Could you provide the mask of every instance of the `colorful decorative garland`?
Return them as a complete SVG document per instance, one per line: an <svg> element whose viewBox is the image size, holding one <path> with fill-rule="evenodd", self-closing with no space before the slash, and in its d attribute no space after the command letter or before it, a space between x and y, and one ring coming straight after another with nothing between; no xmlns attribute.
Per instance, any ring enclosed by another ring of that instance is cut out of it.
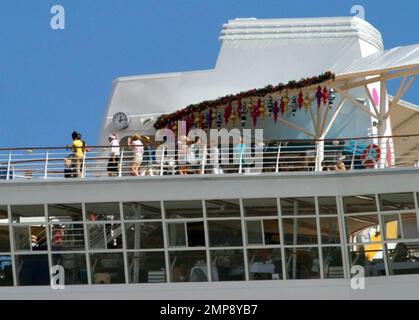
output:
<svg viewBox="0 0 419 320"><path fill-rule="evenodd" d="M299 81L290 81L286 84L279 83L275 86L269 85L263 88L250 90L233 95L229 95L213 100L209 100L194 104L170 114L166 114L159 117L154 124L155 129L167 127L173 127L175 122L182 120L186 121L188 130L194 126L201 128L211 128L215 123L219 128L221 121L221 110L216 110L224 105L224 113L223 115L225 124L231 121L234 127L237 118L243 126L246 124L248 112L251 116L254 127L259 116L262 120L265 115L269 115L276 122L279 112L284 115L290 107L293 115L304 106L306 113L311 105L310 97L307 91L304 96L301 90L297 96L288 97L288 90L296 90L315 85L331 80L335 80L335 74L329 71L316 77L306 78ZM325 105L328 101L330 108L333 104L334 94L329 94L328 89L318 86L316 95L318 108L322 101ZM277 102L270 95L267 102L262 101L262 97L275 93L280 93L285 90L285 94L281 97L279 107ZM237 109L233 108L232 102L237 100ZM252 99L256 97L256 104ZM197 113L197 117L193 114Z"/></svg>

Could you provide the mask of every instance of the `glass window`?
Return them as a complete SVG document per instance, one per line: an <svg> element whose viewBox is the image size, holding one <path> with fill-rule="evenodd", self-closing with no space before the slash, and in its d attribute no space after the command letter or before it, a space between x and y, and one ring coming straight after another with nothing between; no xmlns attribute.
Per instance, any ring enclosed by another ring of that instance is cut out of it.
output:
<svg viewBox="0 0 419 320"><path fill-rule="evenodd" d="M169 242L169 246L174 247L180 246L185 248L186 244L186 235L185 224L186 223L183 222L179 223L168 223Z"/></svg>
<svg viewBox="0 0 419 320"><path fill-rule="evenodd" d="M322 215L328 214L333 215L337 215L337 210L336 197L318 197L319 214Z"/></svg>
<svg viewBox="0 0 419 320"><path fill-rule="evenodd" d="M52 251L66 251L85 250L84 229L82 224L55 224L50 226L50 233L51 244Z"/></svg>
<svg viewBox="0 0 419 320"><path fill-rule="evenodd" d="M415 207L413 193L390 193L386 194L379 194L379 198L380 208L381 211L400 210L404 210L415 209Z"/></svg>
<svg viewBox="0 0 419 320"><path fill-rule="evenodd" d="M137 222L135 223L126 223L125 226L126 237L127 245L127 249L141 249L160 248L164 248L163 237L162 222Z"/></svg>
<svg viewBox="0 0 419 320"><path fill-rule="evenodd" d="M315 215L316 212L315 207L315 197L299 197L297 198L280 198L281 210L281 215Z"/></svg>
<svg viewBox="0 0 419 320"><path fill-rule="evenodd" d="M390 275L407 274L419 274L419 243L397 242L386 244L386 251L389 267L389 271Z"/></svg>
<svg viewBox="0 0 419 320"><path fill-rule="evenodd" d="M125 283L124 268L123 253L91 253L90 256L91 271L92 279L92 284L106 284L121 283Z"/></svg>
<svg viewBox="0 0 419 320"><path fill-rule="evenodd" d="M54 223L78 221L83 221L82 206L81 204L48 204L48 212L49 222Z"/></svg>
<svg viewBox="0 0 419 320"><path fill-rule="evenodd" d="M7 206L0 206L0 224L4 223L8 223L9 222L8 215L8 211Z"/></svg>
<svg viewBox="0 0 419 320"><path fill-rule="evenodd" d="M400 214L402 220L403 236L404 239L410 239L419 238L418 226L417 221L416 212L411 212L413 213L404 213Z"/></svg>
<svg viewBox="0 0 419 320"><path fill-rule="evenodd" d="M277 199L273 198L261 198L259 199L243 199L244 212L245 216L249 217L254 216L277 216L278 214L277 203Z"/></svg>
<svg viewBox="0 0 419 320"><path fill-rule="evenodd" d="M202 201L198 200L192 201L166 201L164 202L166 218L168 219L185 218L199 218L203 217Z"/></svg>
<svg viewBox="0 0 419 320"><path fill-rule="evenodd" d="M287 279L307 279L320 278L320 268L318 248L286 248L285 251L286 259Z"/></svg>
<svg viewBox="0 0 419 320"><path fill-rule="evenodd" d="M338 218L336 217L329 217L325 218L321 217L320 219L321 237L322 244L329 244L340 243L340 234L339 229Z"/></svg>
<svg viewBox="0 0 419 320"><path fill-rule="evenodd" d="M264 237L265 245L271 245L280 244L278 220L265 220L267 219L263 220Z"/></svg>
<svg viewBox="0 0 419 320"><path fill-rule="evenodd" d="M161 219L162 215L161 214L161 207L160 202L157 201L153 202L133 202L123 203L124 219L129 220L135 220L156 219Z"/></svg>
<svg viewBox="0 0 419 320"><path fill-rule="evenodd" d="M9 252L10 250L10 245L9 226L7 225L0 225L0 252Z"/></svg>
<svg viewBox="0 0 419 320"><path fill-rule="evenodd" d="M219 220L217 221L208 221L209 236L210 246L214 247L217 246L242 246L242 237L241 220Z"/></svg>
<svg viewBox="0 0 419 320"><path fill-rule="evenodd" d="M369 215L353 216L345 217L347 234L347 241L350 243L365 243L381 241L381 234L379 228L378 216L376 215Z"/></svg>
<svg viewBox="0 0 419 320"><path fill-rule="evenodd" d="M385 230L384 235L385 233L385 239L401 239L401 235L399 217L396 213L395 215L383 215L383 220L384 224L383 226Z"/></svg>
<svg viewBox="0 0 419 320"><path fill-rule="evenodd" d="M208 271L207 266L206 251L176 251L174 252L169 252L170 268L170 282L203 282L208 281Z"/></svg>
<svg viewBox="0 0 419 320"><path fill-rule="evenodd" d="M50 285L48 257L47 254L33 254L29 255L15 255L17 277L17 281L19 286L35 286Z"/></svg>
<svg viewBox="0 0 419 320"><path fill-rule="evenodd" d="M47 244L46 229L45 225L23 225L17 226L13 226L14 241L15 249L16 251L29 250L34 251L38 251L47 250L48 248Z"/></svg>
<svg viewBox="0 0 419 320"><path fill-rule="evenodd" d="M344 278L344 273L341 248L339 247L322 247L323 262L324 268L323 267L324 274L324 278Z"/></svg>
<svg viewBox="0 0 419 320"><path fill-rule="evenodd" d="M199 221L200 222L187 222L186 224L188 243L188 247L206 246L205 245L205 237L204 226L203 222Z"/></svg>
<svg viewBox="0 0 419 320"><path fill-rule="evenodd" d="M237 199L231 199L227 200L205 200L207 215L207 217L211 218L214 217L239 217L241 216L240 211L240 207L239 200Z"/></svg>
<svg viewBox="0 0 419 320"><path fill-rule="evenodd" d="M381 244L374 244L370 245L362 245L350 246L348 251L350 264L351 268L356 265L358 266L362 266L366 277L378 276L385 275L385 268L384 264L382 248Z"/></svg>
<svg viewBox="0 0 419 320"><path fill-rule="evenodd" d="M73 253L65 254L53 254L52 257L53 265L61 265L64 269L65 273L65 285L73 285L86 284L88 283L87 278L86 258L85 254Z"/></svg>
<svg viewBox="0 0 419 320"><path fill-rule="evenodd" d="M166 276L165 257L164 252L128 252L127 255L128 261L129 283L162 283L166 282Z"/></svg>
<svg viewBox="0 0 419 320"><path fill-rule="evenodd" d="M44 222L46 221L45 217L44 206L42 205L18 205L16 206L11 206L11 210L12 218L13 223L29 223Z"/></svg>
<svg viewBox="0 0 419 320"><path fill-rule="evenodd" d="M317 233L317 226L315 218L282 218L283 223L284 237L285 244L289 245L310 244L318 244Z"/></svg>
<svg viewBox="0 0 419 320"><path fill-rule="evenodd" d="M344 212L347 213L357 213L376 212L377 210L375 196L370 194L371 195L365 195L349 196L343 197L343 202Z"/></svg>
<svg viewBox="0 0 419 320"><path fill-rule="evenodd" d="M87 221L113 220L120 220L120 216L119 203L115 202L110 203L86 203L85 205L86 213L86 217Z"/></svg>
<svg viewBox="0 0 419 320"><path fill-rule="evenodd" d="M0 287L5 286L13 286L13 280L12 263L12 259L10 255L0 255Z"/></svg>
<svg viewBox="0 0 419 320"><path fill-rule="evenodd" d="M247 243L248 245L257 244L263 244L262 224L260 220L256 220L258 221L248 221L246 222L247 236Z"/></svg>
<svg viewBox="0 0 419 320"><path fill-rule="evenodd" d="M243 250L210 250L211 269L212 281L232 281L245 280L244 261Z"/></svg>
<svg viewBox="0 0 419 320"><path fill-rule="evenodd" d="M281 251L279 248L275 248L271 249L248 249L248 257L249 279L252 280L278 280L283 278L282 272Z"/></svg>
<svg viewBox="0 0 419 320"><path fill-rule="evenodd" d="M110 223L108 224L92 224L88 225L89 245L90 249L118 249L122 248L122 237L121 224Z"/></svg>
<svg viewBox="0 0 419 320"><path fill-rule="evenodd" d="M196 222L169 223L168 222L169 242L169 246L175 247L176 246L186 246L186 242L188 247L192 247L205 246L205 240L204 225L202 221Z"/></svg>

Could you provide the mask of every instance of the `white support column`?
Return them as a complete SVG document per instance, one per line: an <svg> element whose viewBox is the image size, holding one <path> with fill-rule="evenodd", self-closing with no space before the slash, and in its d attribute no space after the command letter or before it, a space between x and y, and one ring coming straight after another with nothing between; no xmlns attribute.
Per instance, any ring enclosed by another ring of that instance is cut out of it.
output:
<svg viewBox="0 0 419 320"><path fill-rule="evenodd" d="M381 154L377 164L379 168L385 168L386 150L386 140L381 137L386 135L387 125L387 121L385 118L387 110L387 97L386 82L381 80L380 85L380 96L379 115L377 131L378 137L379 135L378 142L378 146L381 150Z"/></svg>
<svg viewBox="0 0 419 320"><path fill-rule="evenodd" d="M321 171L322 169L322 163L324 159L324 141L322 136L321 139L322 140L317 140L316 143L316 158L315 167L315 171Z"/></svg>

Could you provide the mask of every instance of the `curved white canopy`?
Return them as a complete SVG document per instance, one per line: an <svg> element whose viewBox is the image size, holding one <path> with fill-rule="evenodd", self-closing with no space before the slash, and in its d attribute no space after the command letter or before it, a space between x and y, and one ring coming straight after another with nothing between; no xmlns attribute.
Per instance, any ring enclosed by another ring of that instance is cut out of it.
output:
<svg viewBox="0 0 419 320"><path fill-rule="evenodd" d="M357 60L345 67L332 71L336 73L338 79L348 78L352 78L358 75L361 76L365 76L379 74L400 69L413 68L419 68L419 44L398 47L372 54L366 57Z"/></svg>

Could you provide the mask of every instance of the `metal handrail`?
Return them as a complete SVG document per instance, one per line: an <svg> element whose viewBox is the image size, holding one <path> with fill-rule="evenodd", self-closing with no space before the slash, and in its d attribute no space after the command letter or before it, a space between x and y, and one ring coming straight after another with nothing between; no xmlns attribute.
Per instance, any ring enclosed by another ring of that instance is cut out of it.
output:
<svg viewBox="0 0 419 320"><path fill-rule="evenodd" d="M149 159L140 164L141 175L212 174L275 172L279 174L285 171L309 171L332 170L337 168L331 168L342 161L346 170L356 170L366 167L361 160L361 154L367 145L377 144L377 137L359 137L353 142L346 144L349 139L326 139L317 141L329 141L333 144L321 144L321 149L315 144L316 140L288 140L264 141L262 153L255 152L255 146L248 146L242 151L237 151L236 146L230 145L221 146L216 150L218 159L214 160L212 149L200 144L194 156L197 161L192 163L181 161L187 154L187 150L181 154L177 146L172 150L165 147L154 155L155 160ZM0 149L0 180L37 179L58 179L66 177L74 177L74 173L69 173L65 170L70 171L73 159L69 156L69 146L38 148L33 153L34 148L30 148L31 152L27 152L27 148ZM373 164L369 164L368 169L398 167L419 167L419 143L415 144L410 152L399 154L395 153L405 142L405 138L419 137L419 133L411 135L386 136L388 140L380 139L380 148L387 148L378 159L373 158ZM95 177L107 174L110 146L88 147L91 151L83 153L80 177ZM129 147L120 146L120 156L114 176L119 177L130 175L131 168L134 162L133 154ZM372 157L371 149L366 155ZM70 167L66 166L65 161L70 163ZM255 162L249 165L249 160Z"/></svg>

